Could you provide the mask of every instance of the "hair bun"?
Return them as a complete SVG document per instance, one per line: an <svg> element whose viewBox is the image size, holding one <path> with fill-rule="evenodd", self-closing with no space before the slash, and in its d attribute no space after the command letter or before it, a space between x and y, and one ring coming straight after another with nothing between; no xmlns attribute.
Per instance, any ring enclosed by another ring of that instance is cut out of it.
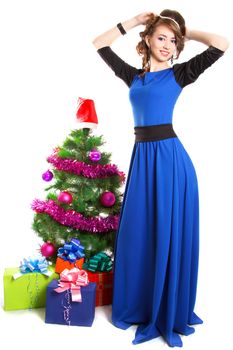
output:
<svg viewBox="0 0 233 350"><path fill-rule="evenodd" d="M168 9L164 9L160 14L161 16L165 16L173 18L176 22L177 21L180 27L181 32L184 37L186 33L185 28L185 20L183 16L177 11Z"/></svg>

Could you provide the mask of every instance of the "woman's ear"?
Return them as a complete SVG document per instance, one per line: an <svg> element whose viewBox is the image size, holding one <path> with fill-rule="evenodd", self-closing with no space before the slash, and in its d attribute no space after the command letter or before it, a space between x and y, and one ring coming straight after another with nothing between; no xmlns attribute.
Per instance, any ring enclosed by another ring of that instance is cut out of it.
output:
<svg viewBox="0 0 233 350"><path fill-rule="evenodd" d="M150 44L148 35L146 36L145 37L145 41L148 47L149 48L150 48Z"/></svg>

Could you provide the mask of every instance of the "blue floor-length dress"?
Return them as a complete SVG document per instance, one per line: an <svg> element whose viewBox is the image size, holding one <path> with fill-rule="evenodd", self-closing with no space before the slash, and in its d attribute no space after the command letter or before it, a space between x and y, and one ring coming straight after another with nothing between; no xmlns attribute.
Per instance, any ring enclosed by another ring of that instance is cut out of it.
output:
<svg viewBox="0 0 233 350"><path fill-rule="evenodd" d="M194 328L189 326L203 322L194 312L197 285L199 242L199 219L198 186L195 170L191 160L177 136L157 141L135 142L132 154L116 240L114 272L114 288L112 310L112 321L115 326L125 329L134 324L138 326L133 344L137 344L159 336L163 336L169 346L182 346L181 338L179 334L188 335L194 332ZM200 54L185 62L157 72L148 72L141 76L142 71L127 64L108 47L101 48L97 51L103 59L113 70L117 76L124 80L129 87L129 97L132 105L135 127L147 127L153 125L172 124L174 106L183 88L197 79L200 74L222 56L223 52L215 47L211 46Z"/></svg>

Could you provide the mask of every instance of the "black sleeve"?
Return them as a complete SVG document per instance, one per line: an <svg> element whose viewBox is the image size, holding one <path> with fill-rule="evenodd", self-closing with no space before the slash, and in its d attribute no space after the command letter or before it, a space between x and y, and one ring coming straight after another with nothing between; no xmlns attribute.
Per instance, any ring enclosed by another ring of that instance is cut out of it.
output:
<svg viewBox="0 0 233 350"><path fill-rule="evenodd" d="M115 73L116 76L120 78L126 83L129 88L135 76L136 75L143 71L130 65L125 62L108 46L107 46L97 50L97 51L101 57L107 64Z"/></svg>
<svg viewBox="0 0 233 350"><path fill-rule="evenodd" d="M212 46L211 46L201 53L192 58L188 61L180 64L175 64L173 67L175 78L177 82L182 88L195 81L199 76L202 73L216 61L225 53L221 50Z"/></svg>

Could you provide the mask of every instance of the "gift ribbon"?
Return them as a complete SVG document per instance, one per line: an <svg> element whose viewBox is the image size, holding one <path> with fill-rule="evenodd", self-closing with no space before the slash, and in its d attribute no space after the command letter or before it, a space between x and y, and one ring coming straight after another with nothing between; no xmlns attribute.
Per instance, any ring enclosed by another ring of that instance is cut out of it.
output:
<svg viewBox="0 0 233 350"><path fill-rule="evenodd" d="M19 269L21 271L16 273L13 276L14 279L16 279L24 275L25 274L35 272L43 274L48 277L52 275L52 271L48 271L48 263L45 257L40 256L35 258L31 257L25 258L20 263Z"/></svg>
<svg viewBox="0 0 233 350"><path fill-rule="evenodd" d="M32 287L31 276L32 275L28 274L28 281L27 292L29 297L29 301L30 305L29 306L29 310L32 310L33 306L37 306L39 297L40 289L39 287L38 274L36 274L35 282L36 292L35 299L33 298L33 294L34 288Z"/></svg>
<svg viewBox="0 0 233 350"><path fill-rule="evenodd" d="M65 321L67 325L69 325L71 324L70 315L72 307L71 304L70 294L70 290L66 290L66 293L62 301L63 309L63 316Z"/></svg>
<svg viewBox="0 0 233 350"><path fill-rule="evenodd" d="M62 248L61 246L58 250L58 257L62 258L63 260L67 260L71 262L73 262L77 260L78 259L85 257L84 248L80 243L80 241L76 239L72 239L70 243L66 242Z"/></svg>
<svg viewBox="0 0 233 350"><path fill-rule="evenodd" d="M90 258L88 262L85 262L85 264L83 266L84 269L94 272L100 271L103 272L108 272L112 270L113 263L112 262L111 258L105 253L103 252L101 252Z"/></svg>
<svg viewBox="0 0 233 350"><path fill-rule="evenodd" d="M58 285L59 287L54 289L56 292L61 293L69 289L71 290L71 297L73 302L82 302L81 291L81 286L85 286L89 284L88 277L88 275L86 271L78 269L79 268L74 268L70 270L68 269L63 270L61 274L60 275L60 279Z"/></svg>

